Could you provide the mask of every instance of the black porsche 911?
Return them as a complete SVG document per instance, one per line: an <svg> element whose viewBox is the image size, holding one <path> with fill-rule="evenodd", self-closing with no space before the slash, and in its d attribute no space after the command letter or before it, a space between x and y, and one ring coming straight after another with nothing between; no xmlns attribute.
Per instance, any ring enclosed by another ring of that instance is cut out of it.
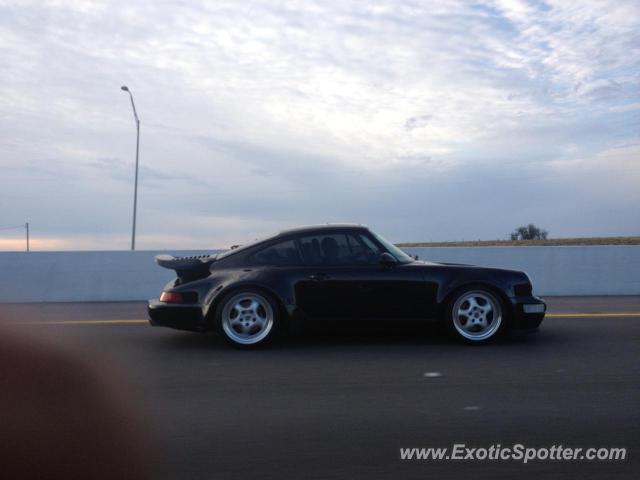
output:
<svg viewBox="0 0 640 480"><path fill-rule="evenodd" d="M159 299L149 300L148 310L151 325L194 331L217 331L233 345L248 348L266 343L280 330L294 322L350 319L368 322L384 319L400 322L404 320L441 322L455 337L470 343L487 342L512 329L536 330L545 315L546 304L533 294L530 280L524 272L476 266L418 261L364 226L342 224L296 228L219 254L179 258L164 254L155 258L158 265L176 270L177 278L166 285Z"/></svg>

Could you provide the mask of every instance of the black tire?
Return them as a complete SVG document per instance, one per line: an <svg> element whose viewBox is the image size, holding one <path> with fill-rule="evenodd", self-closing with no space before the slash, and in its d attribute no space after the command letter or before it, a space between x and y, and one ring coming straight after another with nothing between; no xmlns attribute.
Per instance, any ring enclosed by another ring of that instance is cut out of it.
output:
<svg viewBox="0 0 640 480"><path fill-rule="evenodd" d="M241 288L226 294L217 305L214 318L216 329L229 344L236 348L243 349L252 349L264 346L272 342L280 330L281 314L278 304L271 295L259 289L251 288Z"/></svg>
<svg viewBox="0 0 640 480"><path fill-rule="evenodd" d="M447 303L444 320L446 329L454 339L470 344L482 344L492 342L501 337L508 328L508 313L504 302L500 295L485 286L478 285L465 287L456 292Z"/></svg>

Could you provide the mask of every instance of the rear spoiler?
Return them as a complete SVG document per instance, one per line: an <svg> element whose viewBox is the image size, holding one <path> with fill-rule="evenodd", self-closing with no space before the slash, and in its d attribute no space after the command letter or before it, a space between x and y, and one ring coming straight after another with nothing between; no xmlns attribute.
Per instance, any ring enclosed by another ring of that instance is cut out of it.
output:
<svg viewBox="0 0 640 480"><path fill-rule="evenodd" d="M208 277L210 265L217 259L217 254L192 256L188 257L176 257L166 254L155 256L155 262L161 267L174 270L182 283Z"/></svg>

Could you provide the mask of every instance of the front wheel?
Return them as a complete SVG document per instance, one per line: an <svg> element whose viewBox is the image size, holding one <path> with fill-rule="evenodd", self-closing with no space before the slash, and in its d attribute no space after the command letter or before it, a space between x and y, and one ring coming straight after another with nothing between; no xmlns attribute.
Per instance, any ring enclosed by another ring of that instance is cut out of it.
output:
<svg viewBox="0 0 640 480"><path fill-rule="evenodd" d="M277 306L271 298L261 292L250 290L235 292L224 298L217 308L216 316L220 331L226 340L234 346L241 348L250 348L264 344L273 337L277 319Z"/></svg>
<svg viewBox="0 0 640 480"><path fill-rule="evenodd" d="M459 339L472 343L482 343L487 342L495 338L505 329L506 321L503 303L496 295L486 289L478 288L471 288L460 291L448 304L448 322L449 330Z"/></svg>

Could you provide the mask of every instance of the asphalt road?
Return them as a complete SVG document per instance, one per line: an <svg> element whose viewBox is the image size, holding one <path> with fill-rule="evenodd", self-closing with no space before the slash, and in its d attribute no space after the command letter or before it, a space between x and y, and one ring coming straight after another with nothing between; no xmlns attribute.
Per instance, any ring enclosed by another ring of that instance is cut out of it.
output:
<svg viewBox="0 0 640 480"><path fill-rule="evenodd" d="M119 388L134 400L136 414L144 418L157 448L149 461L155 465L155 478L196 479L231 478L466 478L638 478L640 449L640 361L640 297L549 298L550 314L537 334L487 346L461 346L434 334L413 331L329 332L285 340L269 349L249 352L231 349L215 336L153 328L135 321L145 318L144 303L0 305L3 327L41 338L102 366L118 379ZM462 443L473 447L508 446L519 443L529 447L627 447L627 461L535 462L524 465L514 461L400 461L400 447L447 447Z"/></svg>

